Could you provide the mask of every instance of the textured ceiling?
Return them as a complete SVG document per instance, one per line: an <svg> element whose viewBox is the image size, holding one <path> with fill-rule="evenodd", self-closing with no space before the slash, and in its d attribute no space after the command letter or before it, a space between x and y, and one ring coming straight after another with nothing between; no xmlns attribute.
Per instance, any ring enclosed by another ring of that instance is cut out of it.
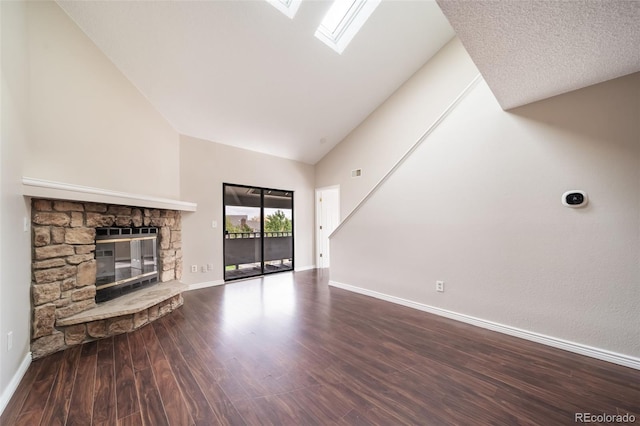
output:
<svg viewBox="0 0 640 426"><path fill-rule="evenodd" d="M640 71L640 1L598 0L516 0L478 1L438 0L438 3L503 108L508 109L635 72Z"/></svg>
<svg viewBox="0 0 640 426"><path fill-rule="evenodd" d="M341 56L313 36L331 1L303 1L294 19L289 19L264 0L244 1L57 1L61 7L170 123L179 133L314 164L339 142L418 69L455 34L435 1L383 1Z"/></svg>

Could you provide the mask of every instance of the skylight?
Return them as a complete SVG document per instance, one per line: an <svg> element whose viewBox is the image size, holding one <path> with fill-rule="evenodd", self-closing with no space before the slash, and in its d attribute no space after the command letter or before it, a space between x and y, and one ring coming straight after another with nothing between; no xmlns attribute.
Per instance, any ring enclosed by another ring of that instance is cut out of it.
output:
<svg viewBox="0 0 640 426"><path fill-rule="evenodd" d="M382 0L335 0L314 35L338 53L341 54L361 28L380 3Z"/></svg>
<svg viewBox="0 0 640 426"><path fill-rule="evenodd" d="M293 19L300 5L302 0L265 0L269 3L291 19Z"/></svg>

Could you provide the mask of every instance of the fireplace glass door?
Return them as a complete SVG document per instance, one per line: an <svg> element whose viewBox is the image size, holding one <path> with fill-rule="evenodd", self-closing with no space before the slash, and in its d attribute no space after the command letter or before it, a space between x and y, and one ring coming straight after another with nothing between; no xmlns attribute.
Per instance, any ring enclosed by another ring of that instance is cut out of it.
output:
<svg viewBox="0 0 640 426"><path fill-rule="evenodd" d="M231 280L278 272L293 270L294 265L293 208L293 191L271 189L238 185L223 184L224 202L224 248L225 280Z"/></svg>
<svg viewBox="0 0 640 426"><path fill-rule="evenodd" d="M157 228L144 227L140 228L111 228L96 228L96 246L95 255L97 263L96 280L96 302L101 302L112 299L133 290L155 283L158 279L157 244Z"/></svg>

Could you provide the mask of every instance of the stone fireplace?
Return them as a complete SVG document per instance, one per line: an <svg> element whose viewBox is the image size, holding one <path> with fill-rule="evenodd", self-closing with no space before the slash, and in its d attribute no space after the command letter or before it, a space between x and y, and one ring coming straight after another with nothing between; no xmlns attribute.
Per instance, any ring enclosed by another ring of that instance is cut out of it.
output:
<svg viewBox="0 0 640 426"><path fill-rule="evenodd" d="M32 295L33 315L31 348L34 359L74 345L136 329L182 305L181 291L185 288L178 281L182 274L181 211L154 209L98 203L40 199L33 198L32 203ZM160 284L131 292L122 298L123 303L116 299L103 303L96 303L97 262L96 257L96 233L103 233L105 229L128 229L130 233L155 232L157 240L156 279Z"/></svg>

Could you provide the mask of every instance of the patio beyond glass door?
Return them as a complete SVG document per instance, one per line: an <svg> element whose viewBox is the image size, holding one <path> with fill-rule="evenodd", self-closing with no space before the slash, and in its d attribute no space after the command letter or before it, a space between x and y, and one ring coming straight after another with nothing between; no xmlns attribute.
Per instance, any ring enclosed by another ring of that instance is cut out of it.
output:
<svg viewBox="0 0 640 426"><path fill-rule="evenodd" d="M230 280L251 277L270 273L294 270L293 215L293 192L289 191L227 184L223 184L224 204L224 257L225 267L224 280Z"/></svg>

